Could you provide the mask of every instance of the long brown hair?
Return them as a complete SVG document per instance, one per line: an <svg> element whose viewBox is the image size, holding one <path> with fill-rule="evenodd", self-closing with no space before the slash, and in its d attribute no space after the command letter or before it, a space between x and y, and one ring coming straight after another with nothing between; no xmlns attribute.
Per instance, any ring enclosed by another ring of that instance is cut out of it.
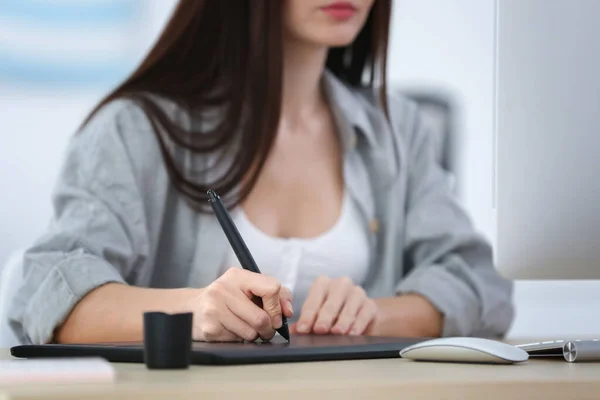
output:
<svg viewBox="0 0 600 400"><path fill-rule="evenodd" d="M134 73L99 103L85 121L84 126L101 107L118 98L128 98L136 102L149 118L158 140L166 167L175 188L199 211L206 210L208 189L213 188L230 207L243 201L252 189L268 155L277 132L281 109L283 62L283 0L182 0L178 4L168 23L153 47ZM385 79L391 0L376 0L363 28L350 46L330 49L326 64L328 69L340 79L354 86L373 86L376 76L380 82L382 107L386 109ZM169 143L198 155L206 155L225 148L239 140L233 161L214 183L190 178L178 164L169 148ZM189 110L202 110L217 107L222 111L221 121L209 129L198 132L191 132L174 123L154 101L143 93L151 93L172 101ZM370 72L370 79L364 83L365 72ZM232 195L235 189L240 189L236 196Z"/></svg>

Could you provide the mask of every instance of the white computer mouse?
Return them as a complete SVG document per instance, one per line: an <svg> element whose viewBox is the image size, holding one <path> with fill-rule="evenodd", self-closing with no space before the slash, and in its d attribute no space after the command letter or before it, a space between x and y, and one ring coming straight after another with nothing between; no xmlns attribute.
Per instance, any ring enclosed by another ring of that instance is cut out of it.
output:
<svg viewBox="0 0 600 400"><path fill-rule="evenodd" d="M524 350L514 346L494 340L488 339L469 337L451 337L445 338L427 340L408 347L400 351L400 356L403 358L418 361L431 361L454 362L508 364L523 362L529 359L529 354Z"/></svg>

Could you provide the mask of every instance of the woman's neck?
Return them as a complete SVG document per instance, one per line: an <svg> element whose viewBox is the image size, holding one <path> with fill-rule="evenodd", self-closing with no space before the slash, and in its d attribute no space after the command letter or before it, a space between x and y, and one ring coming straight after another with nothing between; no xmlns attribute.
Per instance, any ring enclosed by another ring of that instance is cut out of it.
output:
<svg viewBox="0 0 600 400"><path fill-rule="evenodd" d="M291 41L286 41L284 55L283 88L282 108L281 115L286 126L296 126L323 108L324 100L320 83L326 60L328 48L324 47L318 47Z"/></svg>

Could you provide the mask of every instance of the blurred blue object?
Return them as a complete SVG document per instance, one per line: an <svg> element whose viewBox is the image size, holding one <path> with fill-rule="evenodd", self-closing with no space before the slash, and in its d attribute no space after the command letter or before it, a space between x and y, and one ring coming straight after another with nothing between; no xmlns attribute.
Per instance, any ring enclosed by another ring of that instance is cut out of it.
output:
<svg viewBox="0 0 600 400"><path fill-rule="evenodd" d="M133 56L137 52L131 51L136 45L136 32L139 31L143 4L143 0L88 0L84 1L68 0L2 0L0 4L0 82L12 85L29 84L55 86L86 86L111 85L124 78L137 61Z"/></svg>
<svg viewBox="0 0 600 400"><path fill-rule="evenodd" d="M63 1L41 0L7 0L0 3L0 16L15 19L19 18L28 21L40 23L76 25L80 26L91 24L102 24L129 23L135 16L137 1L133 0L99 0Z"/></svg>

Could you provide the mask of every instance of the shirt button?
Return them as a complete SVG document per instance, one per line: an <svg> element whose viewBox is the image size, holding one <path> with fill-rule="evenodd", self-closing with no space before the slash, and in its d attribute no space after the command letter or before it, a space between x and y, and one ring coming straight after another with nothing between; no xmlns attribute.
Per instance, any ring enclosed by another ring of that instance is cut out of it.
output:
<svg viewBox="0 0 600 400"><path fill-rule="evenodd" d="M370 229L373 234L378 233L380 228L379 220L377 219L372 219L369 224Z"/></svg>

